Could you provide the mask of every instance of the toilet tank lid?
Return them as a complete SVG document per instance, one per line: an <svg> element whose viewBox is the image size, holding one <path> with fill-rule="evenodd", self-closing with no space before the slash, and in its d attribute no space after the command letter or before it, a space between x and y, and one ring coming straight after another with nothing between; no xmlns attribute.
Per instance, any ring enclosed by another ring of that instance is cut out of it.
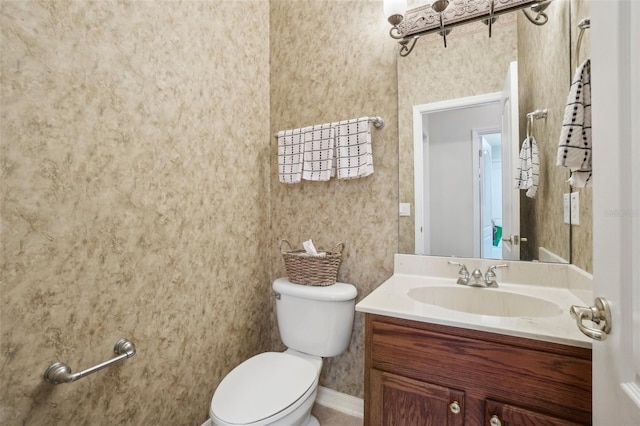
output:
<svg viewBox="0 0 640 426"><path fill-rule="evenodd" d="M286 353L274 352L266 352L255 356L245 361L233 369L222 381L214 393L211 403L211 413L226 423L237 424L249 424L263 420L284 410L303 396L315 383L317 379L317 370L309 361Z"/></svg>
<svg viewBox="0 0 640 426"><path fill-rule="evenodd" d="M291 282L286 278L282 277L275 280L273 284L273 290L279 293L316 300L333 301L345 301L354 300L357 295L357 288L352 284L336 282L335 284L327 286L316 286L297 284Z"/></svg>

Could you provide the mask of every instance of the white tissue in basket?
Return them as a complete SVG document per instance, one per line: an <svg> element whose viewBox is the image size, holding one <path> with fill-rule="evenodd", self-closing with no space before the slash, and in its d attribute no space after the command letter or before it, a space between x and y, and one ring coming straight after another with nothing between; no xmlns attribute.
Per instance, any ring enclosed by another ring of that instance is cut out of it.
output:
<svg viewBox="0 0 640 426"><path fill-rule="evenodd" d="M311 256L326 257L326 252L318 252L315 247L312 240L311 239L302 243L307 255Z"/></svg>

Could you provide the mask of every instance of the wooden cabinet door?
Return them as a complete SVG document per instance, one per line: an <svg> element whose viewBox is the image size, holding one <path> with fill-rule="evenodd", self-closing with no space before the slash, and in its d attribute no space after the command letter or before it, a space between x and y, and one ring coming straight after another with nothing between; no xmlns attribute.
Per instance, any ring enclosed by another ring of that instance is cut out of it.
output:
<svg viewBox="0 0 640 426"><path fill-rule="evenodd" d="M489 400L485 402L485 426L585 426L582 424L572 422L555 417L511 405Z"/></svg>
<svg viewBox="0 0 640 426"><path fill-rule="evenodd" d="M374 369L370 369L370 389L371 395L367 410L369 414L368 426L462 426L464 422L464 392L415 380Z"/></svg>

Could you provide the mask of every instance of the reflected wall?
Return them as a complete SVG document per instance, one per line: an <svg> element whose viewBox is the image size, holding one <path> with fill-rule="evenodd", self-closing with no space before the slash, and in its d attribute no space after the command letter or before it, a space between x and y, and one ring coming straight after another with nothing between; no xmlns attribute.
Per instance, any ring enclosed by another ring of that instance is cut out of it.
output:
<svg viewBox="0 0 640 426"><path fill-rule="evenodd" d="M535 200L521 195L521 227L527 231L528 242L522 244L523 257L539 260L541 247L588 272L592 271L592 192L590 188L571 189L567 181L569 177L568 169L556 165L558 143L570 84L576 65L575 53L578 21L589 14L587 1L553 1L548 9L549 21L545 26L533 26L522 14L518 14L519 105L521 117L536 109L548 108L548 118L534 121L533 133L538 143L540 159L540 183ZM580 224L571 226L563 222L563 194L571 191L580 191ZM587 33L582 44L580 62L589 56L589 39ZM521 124L521 141L525 136L525 126ZM571 242L571 247L566 243L568 238Z"/></svg>

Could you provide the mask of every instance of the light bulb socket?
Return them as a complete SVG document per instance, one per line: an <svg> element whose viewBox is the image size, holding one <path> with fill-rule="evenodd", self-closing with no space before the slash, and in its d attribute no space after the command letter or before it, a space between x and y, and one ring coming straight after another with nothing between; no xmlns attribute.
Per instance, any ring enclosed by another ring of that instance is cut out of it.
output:
<svg viewBox="0 0 640 426"><path fill-rule="evenodd" d="M404 17L403 15L399 14L393 14L395 15L391 15L388 17L388 21L391 25L396 26L400 24L403 21Z"/></svg>
<svg viewBox="0 0 640 426"><path fill-rule="evenodd" d="M447 8L449 4L449 0L434 0L431 6L434 11L438 13L442 12L443 11Z"/></svg>

